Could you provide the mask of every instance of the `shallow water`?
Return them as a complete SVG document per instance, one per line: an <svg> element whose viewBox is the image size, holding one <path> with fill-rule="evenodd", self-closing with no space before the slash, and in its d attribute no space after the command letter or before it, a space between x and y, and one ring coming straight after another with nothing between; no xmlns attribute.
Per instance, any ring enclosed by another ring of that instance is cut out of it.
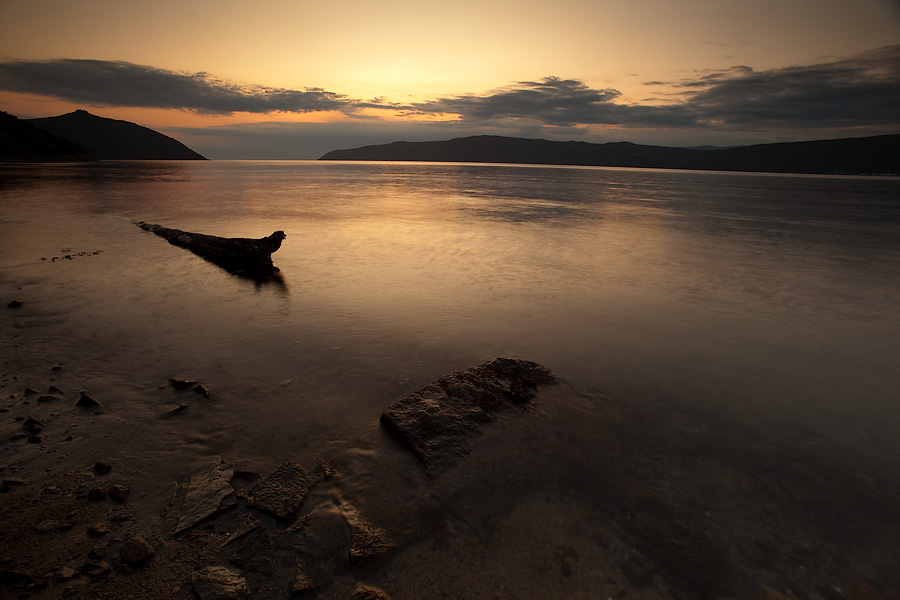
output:
<svg viewBox="0 0 900 600"><path fill-rule="evenodd" d="M730 530L745 493L762 494L727 469L764 479L777 466L783 486L763 486L765 501L788 482L815 495L839 489L845 480L827 475L831 458L849 456L841 474L896 485L900 399L900 182L891 179L491 165L212 161L0 166L0 303L19 299L25 306L0 312L4 394L50 380L70 394L86 389L104 402L104 412L91 418L92 435L71 408L57 409L90 461L116 451L146 490L141 500L154 515L203 454L220 454L258 473L307 454L339 465L341 493L381 522L402 523L436 499L465 522L476 539L491 522L519 523L511 508L535 490L545 494L527 522L568 512L571 523L594 519L593 507L581 513L558 496L574 494L605 506L622 476L612 462L678 497L722 507L715 527ZM537 410L503 428L454 476L429 483L410 454L381 432L377 419L386 405L441 376L504 354L543 363L583 395L549 394ZM262 284L237 277L133 225L136 220L226 237L261 237L283 229L288 238L273 258L282 277ZM840 523L883 519L884 512L863 495L835 504ZM59 456L33 447L10 447L17 465L42 470ZM196 379L211 388L209 402L169 388L168 378ZM788 466L770 463L772 449L811 452ZM597 543L569 536L567 543L592 553ZM417 545L396 562L423 560ZM479 557L515 538L480 545ZM503 562L496 570L509 574L515 584L516 564ZM701 426L682 415L704 414ZM469 557L466 543L450 555ZM167 417L181 403L188 411ZM613 410L597 392L613 397ZM745 536L758 535L747 522Z"/></svg>
<svg viewBox="0 0 900 600"><path fill-rule="evenodd" d="M6 297L46 295L45 317L29 334L97 352L98 369L131 378L133 373L191 376L236 394L302 385L309 402L267 399L261 419L301 409L314 430L340 436L346 427L364 427L386 402L446 372L507 353L541 362L579 389L598 389L628 398L659 397L682 403L713 404L739 418L790 419L837 433L853 428L889 431L899 425L900 343L900 211L895 180L523 166L237 162L180 163L157 162L3 167L0 200L2 208L2 283ZM135 219L224 236L258 237L283 228L289 237L275 257L284 283L256 286L136 228ZM100 251L94 255L53 262L52 257Z"/></svg>

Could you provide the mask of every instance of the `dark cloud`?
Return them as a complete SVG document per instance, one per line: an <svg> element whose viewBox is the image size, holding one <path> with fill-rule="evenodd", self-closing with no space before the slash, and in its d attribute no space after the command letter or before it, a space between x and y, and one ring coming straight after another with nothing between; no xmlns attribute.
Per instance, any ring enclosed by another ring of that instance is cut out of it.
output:
<svg viewBox="0 0 900 600"><path fill-rule="evenodd" d="M436 115L465 129L534 131L538 135L548 131L581 133L595 124L637 129L728 131L798 130L856 127L864 134L900 127L900 45L871 50L845 59L810 65L760 71L744 66L699 72L692 78L674 82L647 82L651 86L669 86L656 96L666 99L624 103L618 90L593 88L579 80L548 77L538 81L524 81L484 94L465 94L405 105L391 104L381 99L361 100L316 88L300 90L241 85L219 80L206 73L181 73L128 63L85 60L19 61L0 63L0 89L50 96L91 105L173 108L205 113L342 111L355 116L358 122L380 120L371 113L364 119L359 109L374 108L409 116ZM673 87L680 93L676 96L668 95Z"/></svg>
<svg viewBox="0 0 900 600"><path fill-rule="evenodd" d="M235 112L270 113L279 111L290 112L308 112L353 109L344 96L316 88L308 88L302 91L258 86L245 86L218 80L206 73L181 73L125 62L92 60L61 59L44 61L17 61L0 63L0 88L9 91L48 96L95 106L112 106L170 108L213 114L229 114Z"/></svg>
<svg viewBox="0 0 900 600"><path fill-rule="evenodd" d="M648 82L648 85L670 85L682 89L681 101L662 105L615 103L621 93L612 89L594 89L577 80L566 80L550 77L538 82L525 82L485 95L463 95L412 105L413 110L422 113L454 114L466 122L521 120L538 122L549 126L604 125L627 127L687 128L738 127L753 129L778 128L798 128L861 127L877 125L900 125L900 45L865 52L844 60L758 72L747 66L698 73L695 78L672 82Z"/></svg>
<svg viewBox="0 0 900 600"><path fill-rule="evenodd" d="M742 127L853 127L879 125L900 125L900 45L870 51L842 60L825 63L756 72L746 67L707 76L693 82L682 82L683 85L701 84L693 87L701 88L687 99L686 105L699 121Z"/></svg>

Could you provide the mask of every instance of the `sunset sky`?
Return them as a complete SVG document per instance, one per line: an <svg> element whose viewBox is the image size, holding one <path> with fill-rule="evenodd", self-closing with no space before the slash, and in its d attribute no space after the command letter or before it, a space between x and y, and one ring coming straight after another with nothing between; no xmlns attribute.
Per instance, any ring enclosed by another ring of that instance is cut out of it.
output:
<svg viewBox="0 0 900 600"><path fill-rule="evenodd" d="M236 0L81 0L0 0L0 109L23 118L54 116L82 108L101 116L129 120L171 135L209 158L316 158L329 150L402 140L438 140L484 133L559 140L622 141L663 145L727 145L900 133L900 0L555 0L464 0L403 4L364 1Z"/></svg>

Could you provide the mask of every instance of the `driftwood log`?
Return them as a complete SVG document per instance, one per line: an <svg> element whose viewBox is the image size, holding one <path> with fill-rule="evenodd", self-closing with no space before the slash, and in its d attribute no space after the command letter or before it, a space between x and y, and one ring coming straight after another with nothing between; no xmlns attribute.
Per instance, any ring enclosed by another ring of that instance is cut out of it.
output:
<svg viewBox="0 0 900 600"><path fill-rule="evenodd" d="M141 221L136 224L141 228L167 240L172 244L189 250L201 257L224 268L230 272L255 279L266 279L280 270L272 263L271 254L278 250L286 236L283 231L276 231L269 236L257 239L245 238L226 238L183 231Z"/></svg>

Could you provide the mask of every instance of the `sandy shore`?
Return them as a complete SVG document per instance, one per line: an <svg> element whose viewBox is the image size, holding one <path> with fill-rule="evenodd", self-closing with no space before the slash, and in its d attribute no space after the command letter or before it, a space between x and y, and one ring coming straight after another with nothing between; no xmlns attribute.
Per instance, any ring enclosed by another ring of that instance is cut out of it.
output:
<svg viewBox="0 0 900 600"><path fill-rule="evenodd" d="M774 429L764 438L712 415L664 406L634 406L624 400L576 391L563 384L540 390L529 411L503 411L454 468L431 478L410 453L391 439L385 441L401 458L387 471L369 449L309 447L297 452L285 470L279 456L204 456L202 440L187 439L177 448L160 449L151 431L191 406L204 390L164 389L172 400L135 437L111 390L134 394L111 373L108 389L82 390L71 366L39 359L54 352L30 347L11 329L1 339L3 355L0 412L0 596L14 598L453 598L741 598L833 600L843 598L900 598L900 477L891 458L875 449L864 457L796 428ZM572 438L597 440L592 452L571 447ZM100 405L78 405L85 393Z"/></svg>

